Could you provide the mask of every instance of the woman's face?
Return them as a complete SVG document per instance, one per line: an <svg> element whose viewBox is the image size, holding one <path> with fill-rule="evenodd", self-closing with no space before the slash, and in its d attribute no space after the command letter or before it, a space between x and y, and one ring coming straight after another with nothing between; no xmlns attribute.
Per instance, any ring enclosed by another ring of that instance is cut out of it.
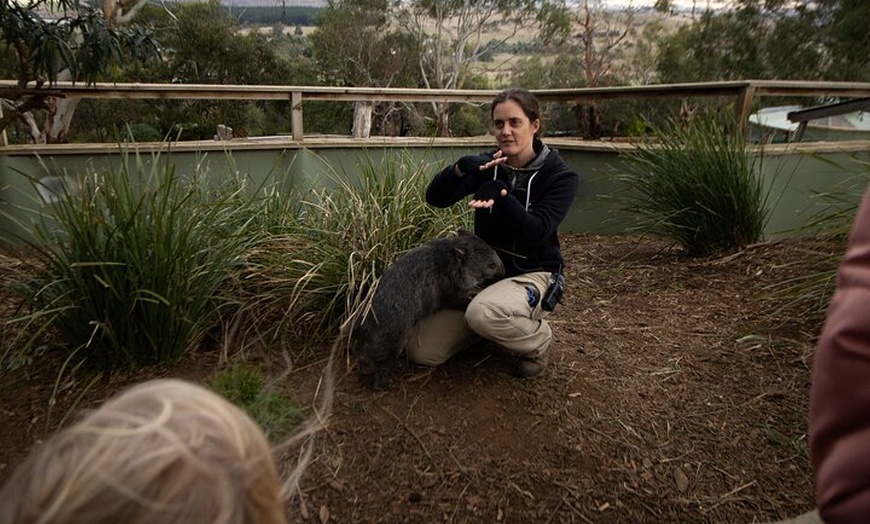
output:
<svg viewBox="0 0 870 524"><path fill-rule="evenodd" d="M526 164L534 158L533 140L540 127L540 120L530 121L519 104L511 98L495 106L492 117L492 132L503 155L508 158L508 163L516 167L520 167Z"/></svg>

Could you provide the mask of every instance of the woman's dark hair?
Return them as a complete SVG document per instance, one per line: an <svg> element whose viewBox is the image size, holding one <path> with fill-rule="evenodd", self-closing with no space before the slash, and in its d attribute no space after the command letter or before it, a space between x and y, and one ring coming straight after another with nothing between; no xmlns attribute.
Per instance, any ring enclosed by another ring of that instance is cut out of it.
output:
<svg viewBox="0 0 870 524"><path fill-rule="evenodd" d="M491 107L491 119L494 114L494 110L498 104L511 100L518 104L531 123L538 119L541 123L541 127L536 135L540 135L543 128L543 122L540 115L540 107L536 96L527 90L516 87L503 90L494 97Z"/></svg>

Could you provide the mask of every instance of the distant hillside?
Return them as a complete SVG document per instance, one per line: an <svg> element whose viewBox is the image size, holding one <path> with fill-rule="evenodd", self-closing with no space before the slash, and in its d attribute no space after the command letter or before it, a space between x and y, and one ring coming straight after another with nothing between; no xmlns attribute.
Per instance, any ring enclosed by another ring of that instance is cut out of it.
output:
<svg viewBox="0 0 870 524"><path fill-rule="evenodd" d="M239 27L253 26L271 26L277 23L294 26L317 26L320 13L326 5L326 0L219 0L222 9L236 19ZM209 0L160 0L163 5L201 3ZM153 2L158 0L149 0Z"/></svg>
<svg viewBox="0 0 870 524"><path fill-rule="evenodd" d="M321 8L326 6L326 0L220 0L223 5L231 6L254 7L270 7L279 6L286 7L316 7Z"/></svg>
<svg viewBox="0 0 870 524"><path fill-rule="evenodd" d="M230 7L273 7L277 6L282 7L314 7L321 8L326 6L326 0L220 0L220 4ZM176 0L166 3L185 3L202 2L207 0Z"/></svg>

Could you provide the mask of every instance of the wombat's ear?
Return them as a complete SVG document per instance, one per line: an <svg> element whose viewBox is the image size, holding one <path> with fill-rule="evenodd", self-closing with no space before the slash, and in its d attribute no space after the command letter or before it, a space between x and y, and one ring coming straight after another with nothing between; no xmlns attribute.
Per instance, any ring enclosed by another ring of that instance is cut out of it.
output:
<svg viewBox="0 0 870 524"><path fill-rule="evenodd" d="M472 233L464 229L458 229L457 231L457 235L460 236L467 236L472 235Z"/></svg>

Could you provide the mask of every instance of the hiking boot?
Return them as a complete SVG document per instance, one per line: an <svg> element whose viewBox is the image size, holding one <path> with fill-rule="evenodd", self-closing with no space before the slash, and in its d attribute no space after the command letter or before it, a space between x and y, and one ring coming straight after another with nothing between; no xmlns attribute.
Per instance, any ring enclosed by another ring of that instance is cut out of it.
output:
<svg viewBox="0 0 870 524"><path fill-rule="evenodd" d="M535 357L520 357L516 362L513 371L514 376L521 378L534 378L541 374L547 366L547 353L545 352Z"/></svg>

